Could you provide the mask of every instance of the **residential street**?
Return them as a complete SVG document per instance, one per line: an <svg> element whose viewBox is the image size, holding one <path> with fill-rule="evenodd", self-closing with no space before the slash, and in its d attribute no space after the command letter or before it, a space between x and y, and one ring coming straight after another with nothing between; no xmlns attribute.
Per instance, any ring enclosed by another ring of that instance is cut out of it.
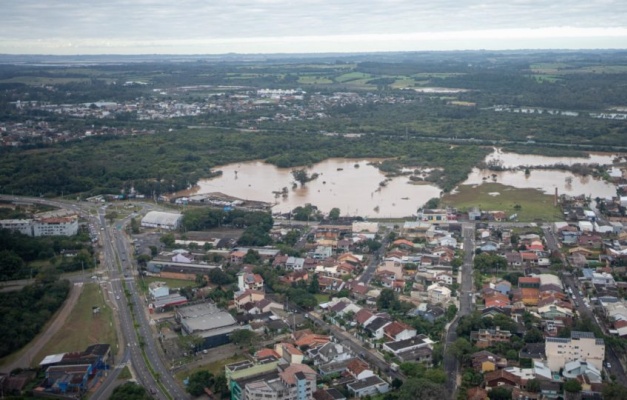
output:
<svg viewBox="0 0 627 400"><path fill-rule="evenodd" d="M448 346L457 339L456 329L460 318L471 313L473 308L473 295L474 291L472 277L473 279L473 266L475 227L475 223L463 223L462 229L464 252L464 260L461 269L461 279L459 291L459 309L455 318L449 327L444 348L444 368L447 376L446 387L452 397L456 390L459 365L456 358L448 354Z"/></svg>

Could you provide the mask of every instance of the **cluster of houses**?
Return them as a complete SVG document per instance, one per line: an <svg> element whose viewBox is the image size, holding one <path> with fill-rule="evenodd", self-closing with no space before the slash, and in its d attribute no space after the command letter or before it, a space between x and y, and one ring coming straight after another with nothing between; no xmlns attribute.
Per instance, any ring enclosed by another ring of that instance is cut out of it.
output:
<svg viewBox="0 0 627 400"><path fill-rule="evenodd" d="M243 400L259 398L286 399L293 399L342 400L347 398L341 393L348 391L351 397L361 397L389 392L389 383L382 378L364 361L347 347L333 340L331 336L316 334L309 330L297 330L285 341L275 344L273 349L261 349L248 359L234 363L225 366L225 372L232 400ZM318 382L319 377L326 383Z"/></svg>
<svg viewBox="0 0 627 400"><path fill-rule="evenodd" d="M36 121L28 120L24 122L0 122L0 147L17 147L29 145L52 144L79 140L93 136L119 136L147 134L153 134L154 130L102 126L80 131L76 130L65 129L45 121Z"/></svg>
<svg viewBox="0 0 627 400"><path fill-rule="evenodd" d="M563 396L561 385L565 380L576 379L581 383L583 393L600 395L603 387L603 362L605 351L605 344L603 340L595 337L593 333L587 332L572 331L569 338L547 337L545 342L527 346L520 351L520 358L531 358L530 367L520 367L518 363L487 350L481 350L471 355L472 368L483 375L484 386L469 389L467 395L468 399L485 399L489 390L496 387L504 387L510 389L514 399L557 399ZM480 331L474 335L476 340L507 341L511 340L511 333L497 329ZM534 381L537 386L532 388L530 381Z"/></svg>

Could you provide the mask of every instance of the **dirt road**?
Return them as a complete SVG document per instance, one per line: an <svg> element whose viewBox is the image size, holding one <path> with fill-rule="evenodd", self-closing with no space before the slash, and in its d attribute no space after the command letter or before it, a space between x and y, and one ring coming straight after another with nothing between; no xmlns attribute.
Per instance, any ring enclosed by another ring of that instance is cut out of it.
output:
<svg viewBox="0 0 627 400"><path fill-rule="evenodd" d="M28 368L34 361L38 362L41 360L33 360L34 356L39 353L42 349L59 329L63 326L79 297L83 287L83 283L76 283L71 286L69 295L61 307L44 328L43 332L38 335L20 351L19 356L13 361L0 367L0 371L8 373L14 369L19 368Z"/></svg>

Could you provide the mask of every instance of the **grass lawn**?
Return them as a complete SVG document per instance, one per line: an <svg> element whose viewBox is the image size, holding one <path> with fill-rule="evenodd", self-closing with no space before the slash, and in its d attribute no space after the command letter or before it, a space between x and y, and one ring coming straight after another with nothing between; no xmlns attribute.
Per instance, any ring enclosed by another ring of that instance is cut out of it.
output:
<svg viewBox="0 0 627 400"><path fill-rule="evenodd" d="M46 355L74 351L81 351L91 344L102 343L109 343L112 347L112 352L116 351L117 338L113 322L112 310L105 302L99 285L92 283L87 283L84 287L75 307L69 315L65 325L59 330L32 360L32 366L36 366ZM100 306L100 313L93 315L92 306Z"/></svg>
<svg viewBox="0 0 627 400"><path fill-rule="evenodd" d="M536 189L520 189L496 183L484 183L480 185L460 185L456 194L446 194L442 199L442 204L453 206L461 210L467 210L475 206L487 211L504 211L508 217L516 213L519 221L526 222L541 220L546 221L554 221L562 219L561 210L553 204L554 199L552 195L547 195ZM515 209L516 204L521 205L519 210ZM495 196L489 193L500 193Z"/></svg>
<svg viewBox="0 0 627 400"><path fill-rule="evenodd" d="M245 360L246 358L244 355L236 354L228 358L216 361L206 364L202 366L198 366L193 368L180 371L176 373L175 377L181 382L195 372L203 370L207 370L215 376L219 375L224 374L224 367L225 365Z"/></svg>
<svg viewBox="0 0 627 400"><path fill-rule="evenodd" d="M319 304L327 302L330 300L330 295L326 294L322 294L318 293L320 294L315 294L315 296Z"/></svg>
<svg viewBox="0 0 627 400"><path fill-rule="evenodd" d="M122 380L127 380L132 378L132 375L128 367L129 366L125 366L119 374L117 379Z"/></svg>

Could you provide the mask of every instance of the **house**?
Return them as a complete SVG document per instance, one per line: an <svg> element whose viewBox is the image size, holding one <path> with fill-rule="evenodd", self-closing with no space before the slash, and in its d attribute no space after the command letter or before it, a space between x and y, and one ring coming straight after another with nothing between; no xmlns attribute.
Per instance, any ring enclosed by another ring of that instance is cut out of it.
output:
<svg viewBox="0 0 627 400"><path fill-rule="evenodd" d="M318 389L313 395L313 400L347 400L345 396L338 390L334 388L330 388L326 389Z"/></svg>
<svg viewBox="0 0 627 400"><path fill-rule="evenodd" d="M297 348L293 344L287 343L276 343L274 349L274 351L281 357L290 364L302 364L304 358L304 354Z"/></svg>
<svg viewBox="0 0 627 400"><path fill-rule="evenodd" d="M331 341L330 336L321 335L312 333L310 330L295 331L293 335L294 345L300 348L311 348L323 345Z"/></svg>
<svg viewBox="0 0 627 400"><path fill-rule="evenodd" d="M501 330L499 326L494 329L481 329L478 331L471 331L471 341L473 341L477 347L482 348L490 347L497 343L504 342L509 342L512 335L510 331L506 330Z"/></svg>
<svg viewBox="0 0 627 400"><path fill-rule="evenodd" d="M392 323L388 318L384 317L377 316L370 322L365 327L366 330L370 332L375 340L382 339L384 336L384 327Z"/></svg>
<svg viewBox="0 0 627 400"><path fill-rule="evenodd" d="M401 232L400 236L408 239L421 238L426 237L427 230L431 227L430 223L419 221L406 221L403 226Z"/></svg>
<svg viewBox="0 0 627 400"><path fill-rule="evenodd" d="M246 256L246 252L239 250L235 251L232 251L229 255L229 260L231 264L238 264L236 265L242 264L245 256Z"/></svg>
<svg viewBox="0 0 627 400"><path fill-rule="evenodd" d="M323 260L332 256L333 252L332 247L326 246L317 246L312 255L313 259Z"/></svg>
<svg viewBox="0 0 627 400"><path fill-rule="evenodd" d="M605 353L605 344L603 338L596 338L594 334L589 332L571 331L571 338L557 338L547 337L545 343L545 350L548 366L553 371L558 371L564 367L570 361L582 360L593 366L598 370L602 370Z"/></svg>
<svg viewBox="0 0 627 400"><path fill-rule="evenodd" d="M256 291L263 291L264 285L264 281L260 274L246 273L245 272L238 274L238 286L240 291L244 291L248 289Z"/></svg>
<svg viewBox="0 0 627 400"><path fill-rule="evenodd" d="M489 399L487 391L485 389L478 387L472 387L474 388L469 388L466 392L466 399L469 400L484 400Z"/></svg>
<svg viewBox="0 0 627 400"><path fill-rule="evenodd" d="M313 394L316 389L316 373L308 366L304 364L292 364L286 367L284 366L278 366L275 371L268 372L243 378L232 380L229 386L231 394L231 399L238 400L243 399L268 398L277 400L300 399L313 399Z"/></svg>
<svg viewBox="0 0 627 400"><path fill-rule="evenodd" d="M434 342L425 335L421 334L410 338L394 342L388 342L383 344L382 349L397 355L397 354L406 352L420 348L424 348L427 347L431 348Z"/></svg>
<svg viewBox="0 0 627 400"><path fill-rule="evenodd" d="M364 397L370 395L374 395L386 393L389 391L389 384L378 376L371 376L364 379L358 380L355 382L347 384L346 386L350 393L359 398Z"/></svg>
<svg viewBox="0 0 627 400"><path fill-rule="evenodd" d="M289 256L285 262L285 267L287 270L291 270L298 271L303 269L304 268L305 260L304 258Z"/></svg>
<svg viewBox="0 0 627 400"><path fill-rule="evenodd" d="M497 292L492 292L494 293L484 295L484 300L485 308L498 307L506 307L510 305L510 300L508 296Z"/></svg>
<svg viewBox="0 0 627 400"><path fill-rule="evenodd" d="M521 379L517 376L506 369L498 369L484 375L484 380L486 387L491 388L499 386L506 385L516 387L520 385Z"/></svg>
<svg viewBox="0 0 627 400"><path fill-rule="evenodd" d="M357 312L354 317L354 321L356 322L358 326L365 326L377 317L372 312L366 308L363 308Z"/></svg>
<svg viewBox="0 0 627 400"><path fill-rule="evenodd" d="M443 209L422 209L417 212L417 221L423 221L433 223L442 223L450 221L456 221L456 214L451 211Z"/></svg>
<svg viewBox="0 0 627 400"><path fill-rule="evenodd" d="M309 359L313 360L314 365L318 365L348 360L354 357L349 348L343 346L341 343L330 342L308 350L307 353Z"/></svg>
<svg viewBox="0 0 627 400"><path fill-rule="evenodd" d="M433 304L439 304L437 303L443 304L447 303L451 298L452 291L447 287L439 283L434 283L427 288L427 292L429 301Z"/></svg>
<svg viewBox="0 0 627 400"><path fill-rule="evenodd" d="M488 351L482 350L471 355L471 360L473 368L478 372L484 373L493 371L497 369L507 367L507 359L498 356Z"/></svg>
<svg viewBox="0 0 627 400"><path fill-rule="evenodd" d="M426 346L424 347L420 347L405 351L400 352L395 355L401 362L415 362L420 363L431 364L433 360L433 351L431 347Z"/></svg>
<svg viewBox="0 0 627 400"><path fill-rule="evenodd" d="M374 376L374 372L371 370L369 365L364 361L358 358L353 358L347 365L347 372L354 378L359 380Z"/></svg>
<svg viewBox="0 0 627 400"><path fill-rule="evenodd" d="M384 327L384 334L389 340L396 341L404 340L416 336L417 332L416 329L404 323L395 321Z"/></svg>
<svg viewBox="0 0 627 400"><path fill-rule="evenodd" d="M376 273L378 274L385 273L389 273L393 274L396 279L401 279L403 276L403 266L402 262L394 260L386 259L377 268Z"/></svg>
<svg viewBox="0 0 627 400"><path fill-rule="evenodd" d="M234 299L235 305L239 311L243 311L243 306L248 303L254 303L264 299L266 293L249 289L242 292L238 292L234 294Z"/></svg>

